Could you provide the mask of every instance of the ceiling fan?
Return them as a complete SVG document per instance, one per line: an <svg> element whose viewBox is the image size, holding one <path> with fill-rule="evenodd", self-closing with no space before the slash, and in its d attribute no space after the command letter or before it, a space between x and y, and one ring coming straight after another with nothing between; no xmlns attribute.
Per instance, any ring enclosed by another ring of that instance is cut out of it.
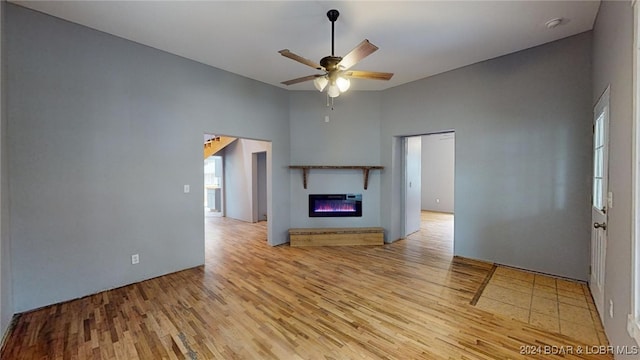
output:
<svg viewBox="0 0 640 360"><path fill-rule="evenodd" d="M323 70L325 74L318 74L312 75L281 82L285 85L290 85L312 80L314 80L314 85L320 92L327 88L327 95L332 98L337 97L343 92L347 91L350 85L350 78L372 79L379 80L390 80L394 73L350 70L349 69L378 49L378 47L372 44L366 39L359 44L344 57L335 56L334 51L334 26L339 14L338 10L332 9L327 12L327 16L331 24L331 55L321 59L319 64L311 60L302 57L293 53L286 49L279 51L281 55L318 70Z"/></svg>

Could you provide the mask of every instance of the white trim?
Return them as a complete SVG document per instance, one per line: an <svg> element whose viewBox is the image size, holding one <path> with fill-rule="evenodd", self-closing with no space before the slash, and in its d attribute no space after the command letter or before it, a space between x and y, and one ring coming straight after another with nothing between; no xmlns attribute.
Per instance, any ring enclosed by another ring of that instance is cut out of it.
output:
<svg viewBox="0 0 640 360"><path fill-rule="evenodd" d="M636 343L640 345L640 322L638 321L630 314L628 317L627 327L627 331L630 336L634 339L635 339Z"/></svg>
<svg viewBox="0 0 640 360"><path fill-rule="evenodd" d="M633 129L632 134L633 138L632 142L633 146L632 157L632 197L633 201L632 212L632 256L631 313L628 317L627 331L632 338L640 345L640 173L639 175L640 168L639 164L640 158L640 105L639 101L640 93L640 27L640 8L636 0L632 0L632 4L634 11L633 65Z"/></svg>

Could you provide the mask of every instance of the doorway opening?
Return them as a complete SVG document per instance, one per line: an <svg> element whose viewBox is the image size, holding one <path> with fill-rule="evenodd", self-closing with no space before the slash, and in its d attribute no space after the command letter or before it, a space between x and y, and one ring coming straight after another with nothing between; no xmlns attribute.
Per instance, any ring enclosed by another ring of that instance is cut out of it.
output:
<svg viewBox="0 0 640 360"><path fill-rule="evenodd" d="M219 217L224 216L222 204L224 203L222 197L224 193L223 188L223 181L224 177L223 168L223 157L218 155L213 155L204 159L204 205L205 217Z"/></svg>
<svg viewBox="0 0 640 360"><path fill-rule="evenodd" d="M437 238L442 247L449 248L453 254L454 199L455 189L455 131L444 131L435 133L407 136L403 138L404 153L403 160L403 219L405 239L413 234L422 235L426 232L433 232L437 228L443 230L442 236L438 237L434 233L426 234L432 239Z"/></svg>
<svg viewBox="0 0 640 360"><path fill-rule="evenodd" d="M261 151L252 154L252 161L253 177L252 175L253 201L252 205L253 213L253 222L267 221L267 176L266 151Z"/></svg>
<svg viewBox="0 0 640 360"><path fill-rule="evenodd" d="M255 223L266 220L267 226L260 227L265 230L269 224L269 203L270 199L269 186L270 182L271 142L267 141L212 134L204 134L204 191L205 229L218 226L224 226L232 224L236 221ZM258 237L268 241L268 233ZM215 221L215 217L229 219L224 221Z"/></svg>

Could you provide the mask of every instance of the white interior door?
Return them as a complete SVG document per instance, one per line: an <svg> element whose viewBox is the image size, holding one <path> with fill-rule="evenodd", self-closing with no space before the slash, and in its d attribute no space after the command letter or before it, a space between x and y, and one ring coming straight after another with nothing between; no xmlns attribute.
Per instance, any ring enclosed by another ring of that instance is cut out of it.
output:
<svg viewBox="0 0 640 360"><path fill-rule="evenodd" d="M405 215L405 236L420 230L421 216L421 136L405 137Z"/></svg>
<svg viewBox="0 0 640 360"><path fill-rule="evenodd" d="M601 319L604 317L605 304L604 293L605 265L607 241L607 213L612 204L608 189L608 139L609 117L609 88L607 88L594 108L594 121L593 157L594 161L593 176L592 211L591 260L590 288Z"/></svg>

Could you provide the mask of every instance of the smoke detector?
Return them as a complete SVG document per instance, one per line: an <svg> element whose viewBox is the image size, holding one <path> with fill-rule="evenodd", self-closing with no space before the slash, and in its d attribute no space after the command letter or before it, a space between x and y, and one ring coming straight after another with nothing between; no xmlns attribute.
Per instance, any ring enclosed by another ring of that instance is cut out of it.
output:
<svg viewBox="0 0 640 360"><path fill-rule="evenodd" d="M555 18L550 20L545 23L545 25L548 29L552 29L560 25L564 22L564 18L560 17L561 18Z"/></svg>

